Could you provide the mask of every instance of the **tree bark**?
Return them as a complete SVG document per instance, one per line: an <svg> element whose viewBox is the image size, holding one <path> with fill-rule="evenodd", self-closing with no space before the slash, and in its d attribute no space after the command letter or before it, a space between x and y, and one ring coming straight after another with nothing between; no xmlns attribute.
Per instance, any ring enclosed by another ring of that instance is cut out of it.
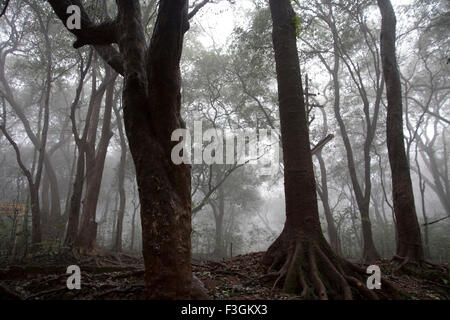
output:
<svg viewBox="0 0 450 320"><path fill-rule="evenodd" d="M143 232L143 253L146 270L145 275L148 297L162 299L186 299L191 297L191 286L192 280L190 243L191 225L190 173L190 165L174 165L170 156L174 143L170 140L173 130L185 127L180 115L181 99L181 82L180 63L184 33L188 30L187 11L187 1L183 0L160 1L158 16L148 52L146 52L139 1L118 1L119 17L122 33L118 43L125 62L125 76L123 96L125 125L131 153L135 164L141 209L141 216Z"/></svg>
<svg viewBox="0 0 450 320"><path fill-rule="evenodd" d="M97 82L95 67L93 68L92 75L92 89L90 101L85 121L85 125L81 138L79 135L76 120L76 109L78 106L82 91L85 79L90 68L92 60L92 50L85 68L84 67L84 61L81 59L80 73L80 77L74 100L71 106L70 116L72 127L72 131L76 144L78 155L76 163L76 170L72 193L70 199L70 204L69 208L67 229L65 241L65 245L70 246L74 245L78 235L81 206L83 192L84 178L85 174L87 138L90 126L91 118L94 106L94 98L96 94L96 80Z"/></svg>
<svg viewBox="0 0 450 320"><path fill-rule="evenodd" d="M369 210L371 187L371 161L370 150L374 138L377 125L383 87L376 62L375 67L377 78L376 98L374 112L371 120L369 109L370 103L363 81L360 76L359 71L354 69L354 64L350 59L349 55L344 52L334 17L332 4L328 1L329 13L325 20L330 28L333 39L333 48L334 64L333 69L328 65L323 57L320 58L333 77L334 97L334 111L339 127L344 144L348 165L349 172L357 205L361 216L362 230L364 242L362 256L362 260L369 263L379 260L380 257L377 251L373 240L371 223L369 214ZM357 169L353 150L344 120L341 115L340 100L340 90L341 86L339 78L340 64L342 58L356 86L363 102L363 107L366 125L366 137L364 143L364 184L361 184L358 178ZM374 50L370 50L375 60L378 55Z"/></svg>
<svg viewBox="0 0 450 320"><path fill-rule="evenodd" d="M399 259L401 264L409 262L420 262L423 258L423 250L420 229L415 208L414 197L409 167L404 144L403 121L402 95L400 78L396 56L396 49L395 45L396 37L396 19L394 10L389 0L377 0L382 17L381 38L381 51L383 71L386 84L388 105L387 112L387 121L386 126L387 144L392 177L392 185L394 212L396 217L397 239L397 247L396 258Z"/></svg>
<svg viewBox="0 0 450 320"><path fill-rule="evenodd" d="M198 280L193 279L191 267L191 226L190 165L174 165L171 159L171 151L175 144L171 139L172 131L185 127L180 115L181 99L181 81L180 62L184 35L188 28L188 0L163 0L159 2L158 15L149 48L147 48L139 0L116 0L118 15L114 21L98 25L92 23L83 8L80 0L47 0L63 23L68 19L67 6L76 4L82 9L82 28L78 30L70 30L77 38L74 47L91 44L106 62L124 77L123 100L124 123L131 153L135 164L141 209L141 217L143 233L143 251L148 298L169 299L205 298L201 291ZM117 42L120 53L113 47Z"/></svg>
<svg viewBox="0 0 450 320"><path fill-rule="evenodd" d="M278 87L281 134L284 164L284 180L286 211L286 220L282 233L269 248L262 261L268 267L268 271L278 270L272 274L277 276L274 287L284 278L284 292L299 293L303 298L326 299L353 299L354 292L369 299L378 299L377 295L365 287L362 282L363 271L338 256L334 253L322 234L319 218L316 189L302 84L296 39L296 18L290 0L269 0L273 24L273 39Z"/></svg>
<svg viewBox="0 0 450 320"><path fill-rule="evenodd" d="M338 255L342 255L342 251L341 242L339 236L330 206L329 199L329 194L327 176L327 169L324 160L322 156L321 149L316 152L311 152L315 155L319 162L320 174L321 175L320 180L320 188L316 188L321 199L327 224L328 235L330 244L333 249ZM326 111L322 107L321 110L323 120L322 131L323 131L322 135L324 138L329 137L328 132L328 123Z"/></svg>
<svg viewBox="0 0 450 320"><path fill-rule="evenodd" d="M127 147L126 140L123 128L122 120L119 111L115 105L113 107L116 116L120 142L121 148L121 154L118 171L118 182L120 203L119 204L119 209L116 227L115 238L115 242L113 248L114 251L118 252L122 251L122 243L123 223L125 212L126 199L125 184L125 173L127 157Z"/></svg>
<svg viewBox="0 0 450 320"><path fill-rule="evenodd" d="M41 222L41 218L39 198L39 188L35 181L38 179L36 178L33 182L33 176L31 172L25 166L21 158L21 154L19 148L15 142L6 130L6 109L4 109L4 116L3 114L4 123L0 125L0 129L11 145L15 151L17 162L22 171L26 177L28 182L30 195L30 200L32 219L32 228L31 235L32 252L38 249L40 244L42 241ZM36 175L41 173L43 160L41 155L39 159L38 169Z"/></svg>
<svg viewBox="0 0 450 320"><path fill-rule="evenodd" d="M222 188L219 188L218 193L218 197L217 202L214 200L210 200L211 206L213 210L215 225L215 245L213 255L217 258L223 258L226 254L224 246L224 228L223 221L225 210L225 204L223 190Z"/></svg>
<svg viewBox="0 0 450 320"><path fill-rule="evenodd" d="M93 103L99 104L94 108L93 118L90 124L89 134L87 143L86 154L87 176L86 190L85 197L83 201L83 210L80 227L77 238L75 242L76 246L86 250L92 250L96 248L97 226L96 217L97 205L99 196L107 150L112 135L111 126L112 105L115 103L114 98L115 80L117 76L110 68L107 68L107 75L105 76L106 90L105 108L103 118L102 131L99 143L96 150L95 143L97 132L96 130L101 102L101 97Z"/></svg>

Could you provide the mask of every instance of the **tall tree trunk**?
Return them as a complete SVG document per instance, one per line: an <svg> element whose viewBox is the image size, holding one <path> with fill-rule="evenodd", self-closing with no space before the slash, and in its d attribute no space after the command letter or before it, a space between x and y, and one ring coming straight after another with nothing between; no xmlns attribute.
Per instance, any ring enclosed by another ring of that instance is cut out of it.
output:
<svg viewBox="0 0 450 320"><path fill-rule="evenodd" d="M28 182L30 195L30 202L32 218L32 229L31 231L32 235L31 240L32 250L34 251L38 249L39 245L42 241L41 223L41 219L39 197L39 183L35 183L41 179L37 178L42 174L43 160L43 154L42 149L39 155L39 159L37 165L36 174L36 178L34 182L32 172L26 168L21 158L21 154L19 149L16 143L8 133L6 129L6 107L4 110L3 118L4 123L0 124L0 129L4 135L15 151L17 162L22 171L26 177Z"/></svg>
<svg viewBox="0 0 450 320"><path fill-rule="evenodd" d="M321 150L315 153L315 155L319 162L320 174L320 188L316 188L321 199L324 210L325 218L326 216L328 235L330 244L333 249L338 255L342 255L342 251L341 244L339 236L330 206L329 200L329 196L327 176L327 169L324 160L322 156ZM328 133L328 123L326 111L321 107L322 119L323 117L322 134L323 138L327 137Z"/></svg>
<svg viewBox="0 0 450 320"><path fill-rule="evenodd" d="M136 216L137 210L134 210L132 217L131 232L130 247L130 251L134 252L135 237L136 231Z"/></svg>
<svg viewBox="0 0 450 320"><path fill-rule="evenodd" d="M43 238L45 239L50 235L50 231L52 227L50 221L49 223L50 218L49 191L49 181L44 170L42 182L42 186L40 192L40 196L41 218L41 225Z"/></svg>
<svg viewBox="0 0 450 320"><path fill-rule="evenodd" d="M119 46L125 61L125 78L123 99L125 125L131 153L135 164L141 208L141 216L143 232L143 254L146 269L145 273L148 297L162 299L177 299L190 298L192 280L190 243L191 225L190 171L189 165L174 165L171 159L171 150L174 144L171 140L173 130L185 127L180 115L181 97L181 84L180 63L184 33L188 29L187 12L187 1L183 0L160 1L158 16L149 50L145 53L145 41L139 1L118 1L120 15L119 22L122 27L122 35L119 41Z"/></svg>
<svg viewBox="0 0 450 320"><path fill-rule="evenodd" d="M345 64L357 87L363 102L363 106L366 124L366 135L364 143L364 185L359 182L353 150L344 120L341 115L340 100L340 63L342 58L342 46L339 34L333 14L333 8L331 2L327 2L329 7L330 14L326 19L331 31L333 39L333 46L334 66L332 68L323 60L327 68L332 75L333 79L334 95L334 111L339 127L344 144L348 165L349 172L355 197L361 217L363 238L364 242L362 256L363 262L373 262L379 260L380 257L374 244L369 213L369 208L371 188L371 164L370 149L375 135L383 86L377 81L378 86L376 92L375 108L372 119L370 119L369 107L370 103L363 82L357 80L354 74L355 72L347 62ZM347 54L344 59L350 59Z"/></svg>
<svg viewBox="0 0 450 320"><path fill-rule="evenodd" d="M79 103L85 79L90 68L93 54L91 50L85 69L84 66L85 62L81 59L80 74L80 78L73 103L71 104L70 117L72 127L72 131L76 144L76 150L78 154L76 165L75 177L73 183L72 193L70 197L70 202L68 212L68 221L65 242L64 242L66 246L72 246L75 242L77 237L79 225L82 198L85 172L85 159L86 141L90 125L90 121L94 106L93 100L96 90L96 78L95 65L92 72L92 87L91 98L85 120L86 121L82 136L79 138L76 120L76 109Z"/></svg>
<svg viewBox="0 0 450 320"><path fill-rule="evenodd" d="M368 263L376 261L380 259L380 256L375 246L374 239L373 241L372 223L371 223L369 207L370 202L362 204L364 205L360 206L358 202L358 207L360 212L361 218L361 222L363 241L363 255L362 260Z"/></svg>
<svg viewBox="0 0 450 320"><path fill-rule="evenodd" d="M377 0L382 17L381 38L381 51L383 71L386 83L388 106L386 127L387 143L392 179L393 205L396 218L397 236L397 249L395 258L399 260L401 264L408 262L420 262L423 258L423 252L420 229L415 209L414 197L409 167L404 144L402 98L401 85L396 56L396 49L395 45L396 37L396 19L394 10L389 0Z"/></svg>
<svg viewBox="0 0 450 320"><path fill-rule="evenodd" d="M214 218L215 224L215 243L213 255L217 258L223 258L226 254L224 246L224 228L223 221L225 210L225 204L223 190L222 188L219 188L218 193L218 197L217 204L215 200L211 200L211 205L213 209Z"/></svg>
<svg viewBox="0 0 450 320"><path fill-rule="evenodd" d="M321 190L322 191L318 192L321 199L324 210L325 217L327 222L327 227L330 244L333 249L337 254L342 255L341 245L332 212L329 202L329 197L327 179L327 172L326 168L325 163L321 154L321 152L317 152L316 156L318 160L321 174Z"/></svg>
<svg viewBox="0 0 450 320"><path fill-rule="evenodd" d="M45 46L46 68L46 78L44 86L44 97L43 101L44 115L40 149L42 153L42 161L44 162L47 157L48 167L52 167L50 164L50 160L47 156L46 145L47 147L47 139L49 123L49 113L53 76L53 61L51 41L49 37L49 24L46 25L40 14L37 14L38 21L45 40L44 42ZM56 174L52 170L48 169L46 163L46 175L51 188L51 209L48 213L49 222L51 221L52 227L48 226L47 230L51 236L56 236L56 226L60 223L61 214L59 190L57 186ZM40 187L40 174L37 178L37 186ZM36 7L32 4L32 8L35 8L35 12L37 13Z"/></svg>
<svg viewBox="0 0 450 320"><path fill-rule="evenodd" d="M381 253L382 257L388 256L387 255L387 247L386 243L387 239L387 231L386 229L387 225L385 220L383 220L382 214L381 214L378 202L377 203L378 199L374 199L372 196L373 209L374 208L376 218L377 218L378 225L379 225L382 231L382 236L380 240L381 246Z"/></svg>
<svg viewBox="0 0 450 320"><path fill-rule="evenodd" d="M81 204L83 185L84 181L85 163L84 151L79 148L75 176L72 193L70 200L70 205L68 217L68 222L66 236L65 241L65 245L71 246L75 242L78 232L80 211L81 209Z"/></svg>
<svg viewBox="0 0 450 320"><path fill-rule="evenodd" d="M115 242L113 248L114 251L118 252L122 251L122 243L123 223L125 212L126 199L125 184L125 173L127 157L127 147L125 135L123 127L122 120L120 113L115 104L113 107L115 115L117 120L117 124L119 131L119 136L121 148L121 154L119 166L118 171L118 178L119 196L120 200L118 216L116 227L115 237Z"/></svg>
<svg viewBox="0 0 450 320"><path fill-rule="evenodd" d="M112 75L109 66L104 80L107 83L105 105L103 118L102 131L97 150L95 148L95 141L98 113L94 112L93 122L91 123L93 130L90 129L90 136L88 139L88 147L86 151L87 179L87 184L85 197L83 201L83 210L80 227L77 238L75 242L76 246L88 250L93 250L96 246L97 229L96 214L102 179L105 161L109 142L112 136L111 125L112 106L115 102L114 98L114 94L116 74Z"/></svg>
<svg viewBox="0 0 450 320"><path fill-rule="evenodd" d="M419 179L419 188L421 196L422 218L423 216L424 226L424 257L427 259L431 259L431 254L429 242L429 230L428 217L426 212L425 195L426 184L424 180L423 179L418 159L418 155L419 151L417 149L417 145L416 143L415 161L417 169L417 171Z"/></svg>
<svg viewBox="0 0 450 320"><path fill-rule="evenodd" d="M339 299L353 299L352 287L359 294L369 298L377 299L377 295L365 287L362 282L364 272L335 254L323 236L319 219L315 179L313 168L305 106L297 47L295 14L290 0L269 0L273 24L273 43L275 55L280 116L281 136L284 164L284 180L286 211L286 220L282 233L269 248L263 259L263 263L268 266L268 271L279 270L273 274L278 275L275 285L284 278L284 291L298 293L305 298L326 299L330 298Z"/></svg>
<svg viewBox="0 0 450 320"><path fill-rule="evenodd" d="M132 201L133 207L132 221L131 232L130 251L134 251L136 234L136 217L139 207L139 200L136 193L136 185L133 180L133 197Z"/></svg>
<svg viewBox="0 0 450 320"><path fill-rule="evenodd" d="M96 25L90 20L79 0L47 0L63 23L68 19L67 6L77 4L82 10L82 28L70 30L78 39L73 46L78 47L91 44L107 63L124 77L123 102L124 122L130 149L135 165L140 198L143 241L143 251L148 298L175 299L200 297L199 282L192 276L190 244L191 228L190 165L174 165L171 159L171 150L177 144L171 141L172 132L185 126L180 114L181 98L181 81L180 62L184 35L188 28L188 0L160 0L157 18L149 48L147 47L139 0L116 0L119 16L112 22ZM118 43L120 55L112 44Z"/></svg>

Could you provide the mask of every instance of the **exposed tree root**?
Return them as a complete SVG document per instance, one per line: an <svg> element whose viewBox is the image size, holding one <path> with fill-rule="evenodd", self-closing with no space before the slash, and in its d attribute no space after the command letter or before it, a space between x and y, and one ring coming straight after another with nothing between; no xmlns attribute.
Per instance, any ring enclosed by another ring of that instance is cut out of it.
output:
<svg viewBox="0 0 450 320"><path fill-rule="evenodd" d="M426 262L424 261L424 257L422 248L420 243L409 243L405 241L402 241L397 244L397 254L394 255L390 263L394 266L394 271L398 271L403 269L407 272L409 268L420 269L425 266Z"/></svg>
<svg viewBox="0 0 450 320"><path fill-rule="evenodd" d="M356 299L373 300L395 298L401 298L399 290L386 280L382 280L382 286L380 290L371 290L366 287L366 282L368 275L365 270L341 258L334 253L324 239L319 239L315 241L299 240L287 244L281 236L269 249L262 263L268 266L267 275L277 275L272 291L277 289L283 280L283 292L299 295L303 299L330 300L351 300Z"/></svg>
<svg viewBox="0 0 450 320"><path fill-rule="evenodd" d="M407 273L410 272L416 272L414 273L420 272L420 270L432 269L436 269L441 271L444 273L448 273L450 272L449 268L444 265L438 265L422 259L412 260L409 256L403 257L395 254L391 260L391 264L394 266L394 271L403 271Z"/></svg>
<svg viewBox="0 0 450 320"><path fill-rule="evenodd" d="M413 277L423 279L427 282L440 287L448 291L450 287L441 283L442 279L445 279L446 281L450 281L450 269L444 265L437 265L432 263L425 260L411 261L410 256L403 257L396 255L392 258L391 263L394 273L407 275Z"/></svg>

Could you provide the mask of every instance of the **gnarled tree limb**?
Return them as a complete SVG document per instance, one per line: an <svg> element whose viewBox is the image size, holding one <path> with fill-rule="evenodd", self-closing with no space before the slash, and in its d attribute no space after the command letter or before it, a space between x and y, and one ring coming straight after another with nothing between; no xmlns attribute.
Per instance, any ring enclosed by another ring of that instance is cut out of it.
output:
<svg viewBox="0 0 450 320"><path fill-rule="evenodd" d="M108 21L97 25L92 22L86 12L80 0L48 0L49 3L58 17L67 28L66 22L70 16L67 12L67 8L72 5L75 5L79 7L81 11L81 29L68 29L77 39L74 43L74 48L79 48L85 45L93 45L93 46L105 62L109 64L116 72L123 75L123 60L121 54L111 45L118 42L118 31L116 20Z"/></svg>

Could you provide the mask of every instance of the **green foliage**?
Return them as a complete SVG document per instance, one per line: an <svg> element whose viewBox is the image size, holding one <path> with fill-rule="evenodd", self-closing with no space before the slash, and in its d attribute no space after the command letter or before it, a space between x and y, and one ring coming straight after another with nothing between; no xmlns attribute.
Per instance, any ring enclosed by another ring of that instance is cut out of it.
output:
<svg viewBox="0 0 450 320"><path fill-rule="evenodd" d="M299 38L302 32L302 25L303 21L301 17L300 16L296 14L293 19L294 19L294 21L296 32L296 37Z"/></svg>

